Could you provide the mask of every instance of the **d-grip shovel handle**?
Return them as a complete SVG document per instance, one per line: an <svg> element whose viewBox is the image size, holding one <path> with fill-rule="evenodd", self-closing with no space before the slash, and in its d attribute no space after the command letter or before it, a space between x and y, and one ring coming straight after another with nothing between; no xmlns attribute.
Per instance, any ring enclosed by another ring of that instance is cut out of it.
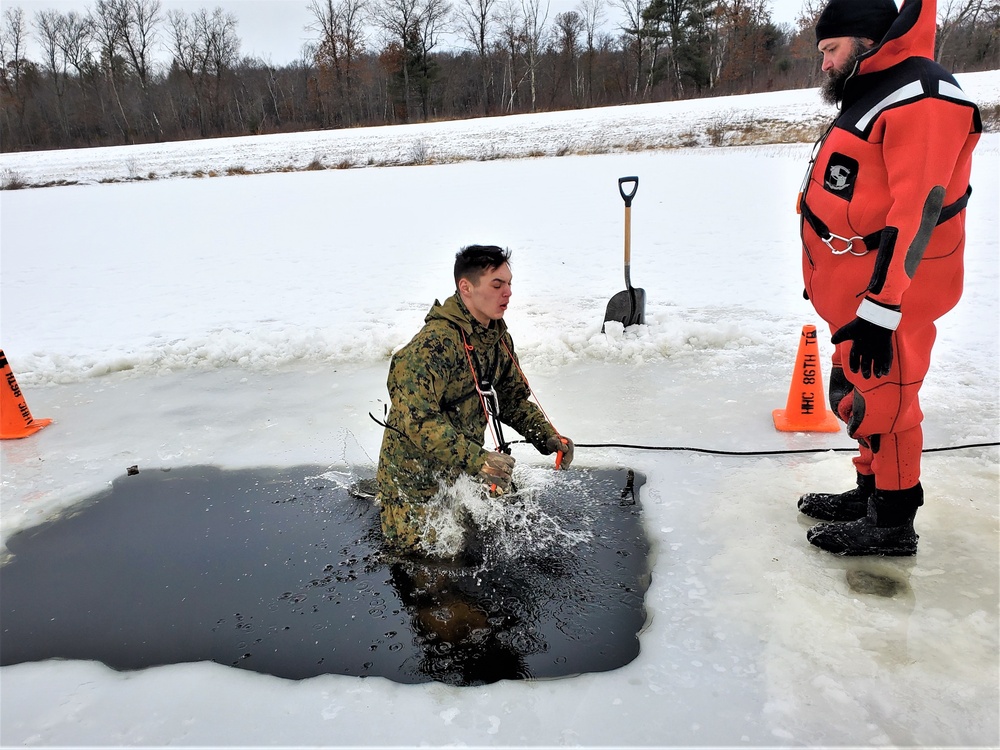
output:
<svg viewBox="0 0 1000 750"><path fill-rule="evenodd" d="M618 181L619 186L619 190L627 208L630 208L633 198L637 191L639 178L635 176L620 177ZM631 183L632 187L630 191L627 193L624 187L626 183Z"/></svg>

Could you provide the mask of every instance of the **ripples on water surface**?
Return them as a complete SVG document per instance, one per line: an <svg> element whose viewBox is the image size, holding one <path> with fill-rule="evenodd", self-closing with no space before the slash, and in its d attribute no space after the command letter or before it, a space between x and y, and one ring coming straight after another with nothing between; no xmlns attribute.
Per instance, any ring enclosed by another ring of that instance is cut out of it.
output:
<svg viewBox="0 0 1000 750"><path fill-rule="evenodd" d="M12 556L0 571L3 665L54 658L98 660L118 670L206 660L296 680L326 673L383 677L403 683L438 681L464 686L506 679L548 678L615 669L635 659L645 618L643 598L649 582L648 545L642 526L639 498L643 477L622 469L518 469L519 494L503 501L486 502L459 492L443 504L478 525L480 544L455 562L392 558L381 550L377 507L347 490L364 472L301 465L293 468L225 470L207 466L145 471L121 479L68 514L13 536L8 544Z"/></svg>

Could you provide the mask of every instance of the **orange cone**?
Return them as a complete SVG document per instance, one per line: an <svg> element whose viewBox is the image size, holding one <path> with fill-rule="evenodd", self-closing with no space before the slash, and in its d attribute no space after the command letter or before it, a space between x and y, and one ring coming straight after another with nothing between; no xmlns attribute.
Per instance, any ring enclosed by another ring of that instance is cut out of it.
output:
<svg viewBox="0 0 1000 750"><path fill-rule="evenodd" d="M840 428L839 421L832 411L827 409L817 342L816 328L812 325L803 326L797 354L795 367L785 409L775 409L772 414L776 430L790 432L837 432Z"/></svg>
<svg viewBox="0 0 1000 750"><path fill-rule="evenodd" d="M51 419L34 420L32 416L3 351L0 348L0 367L3 381L0 385L0 439L10 439L23 438L33 434L51 423Z"/></svg>

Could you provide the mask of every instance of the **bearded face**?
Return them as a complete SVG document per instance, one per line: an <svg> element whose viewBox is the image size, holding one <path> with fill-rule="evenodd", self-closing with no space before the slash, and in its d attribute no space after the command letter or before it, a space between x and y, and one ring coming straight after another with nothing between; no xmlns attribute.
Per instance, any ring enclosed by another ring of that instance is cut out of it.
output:
<svg viewBox="0 0 1000 750"><path fill-rule="evenodd" d="M860 38L852 38L850 51L843 63L829 70L826 78L821 85L820 94L823 101L829 104L838 105L843 98L844 89L847 80L853 73L860 57L870 49L870 45L867 41Z"/></svg>

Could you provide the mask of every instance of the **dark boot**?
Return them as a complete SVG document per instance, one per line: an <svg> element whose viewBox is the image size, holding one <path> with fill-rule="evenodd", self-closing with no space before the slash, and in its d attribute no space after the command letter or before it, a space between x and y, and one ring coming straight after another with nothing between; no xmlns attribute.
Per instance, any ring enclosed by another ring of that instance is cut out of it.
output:
<svg viewBox="0 0 1000 750"><path fill-rule="evenodd" d="M807 538L810 543L834 554L849 556L873 555L888 556L907 556L916 554L918 535L914 532L913 521L917 510L923 503L922 486L918 483L914 488L898 491L876 490L869 503L868 514L863 518L845 523L821 523L807 531Z"/></svg>
<svg viewBox="0 0 1000 750"><path fill-rule="evenodd" d="M858 473L856 487L840 494L818 493L806 493L798 500L798 508L801 513L819 520L843 522L856 520L866 516L870 497L875 491L875 475L865 475Z"/></svg>

